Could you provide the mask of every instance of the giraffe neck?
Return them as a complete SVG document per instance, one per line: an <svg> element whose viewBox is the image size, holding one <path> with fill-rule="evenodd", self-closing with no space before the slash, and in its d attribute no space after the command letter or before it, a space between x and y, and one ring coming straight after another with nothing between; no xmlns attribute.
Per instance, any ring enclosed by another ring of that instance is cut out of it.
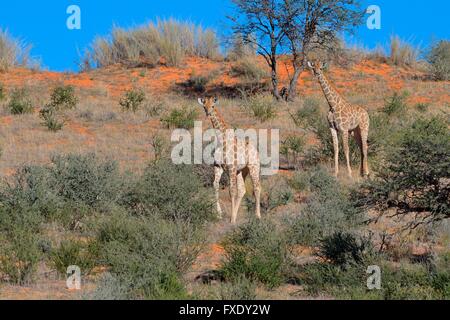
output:
<svg viewBox="0 0 450 320"><path fill-rule="evenodd" d="M224 136L228 127L227 125L220 114L215 110L212 110L210 113L209 117L211 121L213 128L217 130Z"/></svg>
<svg viewBox="0 0 450 320"><path fill-rule="evenodd" d="M223 159L226 163L227 145L227 134L226 132L228 128L228 126L221 116L217 111L213 109L210 113L209 116L210 119L213 127L216 131L216 134L218 141L222 143L222 149L224 158Z"/></svg>
<svg viewBox="0 0 450 320"><path fill-rule="evenodd" d="M343 101L343 100L338 93L331 85L325 76L322 71L320 71L317 76L319 82L321 86L325 96L329 104L332 111L336 111L340 106Z"/></svg>

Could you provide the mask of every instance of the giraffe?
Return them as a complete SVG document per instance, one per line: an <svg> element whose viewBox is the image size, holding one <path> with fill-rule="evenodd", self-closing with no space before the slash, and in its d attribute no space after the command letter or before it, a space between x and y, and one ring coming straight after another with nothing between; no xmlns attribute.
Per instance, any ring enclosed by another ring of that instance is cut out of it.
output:
<svg viewBox="0 0 450 320"><path fill-rule="evenodd" d="M335 167L335 175L337 178L339 171L339 144L338 133L342 133L343 146L346 159L347 168L349 176L352 177L352 171L350 162L349 147L349 134L353 131L361 152L361 176L369 176L368 157L368 138L370 123L370 119L367 111L361 107L352 105L345 101L343 97L334 89L325 76L323 72L324 64L319 61L315 61L307 63L309 67L321 86L324 94L328 102L330 109L328 116L328 120L333 139Z"/></svg>
<svg viewBox="0 0 450 320"><path fill-rule="evenodd" d="M245 184L246 177L250 175L253 185L254 195L256 203L256 215L259 220L261 218L260 207L261 188L260 177L260 161L259 154L255 146L247 140L237 138L234 134L234 130L230 129L217 110L218 99L214 97L198 98L199 105L202 105L207 116L210 120L214 129L215 129L218 141L222 144L222 148L223 162L214 164L215 172L214 189L215 189L217 209L220 219L222 216L222 211L219 198L220 182L223 173L227 171L230 178L230 195L232 204L231 223L236 225L239 208L246 191ZM232 135L228 134L233 131Z"/></svg>

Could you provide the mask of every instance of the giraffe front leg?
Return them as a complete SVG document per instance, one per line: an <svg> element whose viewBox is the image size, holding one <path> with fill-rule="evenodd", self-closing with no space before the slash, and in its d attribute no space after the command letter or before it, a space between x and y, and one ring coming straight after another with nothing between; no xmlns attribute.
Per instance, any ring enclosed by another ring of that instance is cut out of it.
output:
<svg viewBox="0 0 450 320"><path fill-rule="evenodd" d="M350 160L349 140L349 132L348 130L344 130L343 133L343 145L346 161L347 168L348 172L350 178L352 178L352 170Z"/></svg>
<svg viewBox="0 0 450 320"><path fill-rule="evenodd" d="M222 176L224 172L223 168L219 167L215 167L215 175L214 186L216 198L217 212L219 220L220 219L222 219L222 211L220 203L220 183Z"/></svg>
<svg viewBox="0 0 450 320"><path fill-rule="evenodd" d="M334 128L330 128L333 140L334 154L335 175L336 179L338 177L339 171L339 144L338 133L336 129Z"/></svg>
<svg viewBox="0 0 450 320"><path fill-rule="evenodd" d="M235 170L231 170L230 173L230 188L231 208L231 223L236 225L237 219L236 201L237 197L237 173Z"/></svg>

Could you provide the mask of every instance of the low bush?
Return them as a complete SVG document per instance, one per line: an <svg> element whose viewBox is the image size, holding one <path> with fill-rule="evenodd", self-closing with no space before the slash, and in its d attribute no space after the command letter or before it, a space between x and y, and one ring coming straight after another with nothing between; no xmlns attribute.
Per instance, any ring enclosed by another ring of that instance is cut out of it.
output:
<svg viewBox="0 0 450 320"><path fill-rule="evenodd" d="M1 206L0 211L0 281L6 281L11 283L21 285L33 283L35 273L39 262L43 253L39 245L39 235L42 219L31 210L19 205L13 207L5 206Z"/></svg>
<svg viewBox="0 0 450 320"><path fill-rule="evenodd" d="M230 72L232 76L236 76L240 77L244 81L250 83L261 83L269 77L269 71L257 62L256 56L246 56L237 61L231 68Z"/></svg>
<svg viewBox="0 0 450 320"><path fill-rule="evenodd" d="M148 166L142 176L125 196L121 201L125 206L137 214L147 216L158 215L166 219L175 220L182 220L196 224L202 224L215 219L215 214L214 203L211 196L211 192L204 188L201 181L189 166L177 166L168 161L159 161Z"/></svg>
<svg viewBox="0 0 450 320"><path fill-rule="evenodd" d="M43 121L43 125L47 127L50 131L55 132L62 130L64 123L60 118L57 113L55 109L51 106L47 106L40 110L39 115L40 117Z"/></svg>
<svg viewBox="0 0 450 320"><path fill-rule="evenodd" d="M240 279L244 276L250 280L259 282L270 288L276 287L282 284L286 279L286 270L290 267L289 254L289 248L285 237L278 227L268 220L253 220L241 226L228 235L224 243L224 248L226 253L226 257L221 268L225 279L229 281L235 281Z"/></svg>
<svg viewBox="0 0 450 320"><path fill-rule="evenodd" d="M103 264L107 266L116 280L116 284L125 289L126 294L128 299L186 299L188 295L181 275L190 267L200 251L203 241L202 233L191 224L185 221L175 220L167 220L154 216L136 216L121 212L117 212L103 219L96 225L97 233L96 241L99 245L100 258Z"/></svg>
<svg viewBox="0 0 450 320"><path fill-rule="evenodd" d="M33 111L32 103L29 97L28 92L26 89L22 88L20 89L14 89L11 93L7 108L11 114L15 115L19 115L23 114L32 113Z"/></svg>
<svg viewBox="0 0 450 320"><path fill-rule="evenodd" d="M75 90L73 86L59 86L54 89L51 95L50 106L51 106L58 111L63 110L70 110L75 108L78 102L78 99L75 94Z"/></svg>
<svg viewBox="0 0 450 320"><path fill-rule="evenodd" d="M114 162L101 162L93 155L80 156L75 154L66 156L56 156L52 158L52 166L25 166L16 173L11 183L3 185L0 195L2 205L10 210L17 208L26 208L33 211L37 215L50 221L57 220L63 222L65 226L74 225L88 213L89 208L96 210L105 210L111 207L121 197L121 193L127 191L117 166Z"/></svg>
<svg viewBox="0 0 450 320"><path fill-rule="evenodd" d="M427 56L427 60L431 65L431 71L435 79L438 80L446 81L450 80L450 41L442 40L432 46L430 51Z"/></svg>
<svg viewBox="0 0 450 320"><path fill-rule="evenodd" d="M215 178L215 173L214 166L204 164L200 165L194 165L193 169L196 175L199 177L201 182L202 182L204 187L209 188L213 187L214 182ZM229 186L229 176L225 171L221 178L220 184L222 188Z"/></svg>
<svg viewBox="0 0 450 320"><path fill-rule="evenodd" d="M194 123L198 116L197 110L190 108L191 109L186 108L174 109L166 116L160 120L165 124L167 128L172 129L190 129L194 127Z"/></svg>
<svg viewBox="0 0 450 320"><path fill-rule="evenodd" d="M243 276L238 278L231 282L226 282L221 284L217 292L217 296L213 298L221 300L232 301L247 301L256 300L257 297L256 292L256 287L255 283L248 279Z"/></svg>
<svg viewBox="0 0 450 320"><path fill-rule="evenodd" d="M299 277L302 284L306 286L306 291L314 295L321 294L327 294L339 299L353 299L396 300L441 300L448 299L450 281L448 270L441 267L438 271L430 272L424 265L414 265L406 264L396 267L389 263L378 258L375 260L366 260L365 263L359 264L354 263L348 264L346 268L336 265L328 263L316 263L307 265L302 267L299 273ZM367 266L376 265L380 266L382 274L380 290L368 290L366 285L367 281Z"/></svg>
<svg viewBox="0 0 450 320"><path fill-rule="evenodd" d="M319 256L336 265L345 266L351 263L355 263L360 264L365 260L366 256L370 255L373 251L371 240L369 238L354 236L356 235L343 231L339 231L321 240L319 251Z"/></svg>
<svg viewBox="0 0 450 320"><path fill-rule="evenodd" d="M305 138L302 136L297 136L293 135L288 137L281 143L280 154L286 158L289 167L299 168L300 157L303 153L306 145Z"/></svg>
<svg viewBox="0 0 450 320"><path fill-rule="evenodd" d="M319 126L320 119L326 117L321 111L320 103L317 99L313 98L306 98L302 106L297 109L294 113L291 113L291 117L296 125L301 128L316 131Z"/></svg>
<svg viewBox="0 0 450 320"><path fill-rule="evenodd" d="M347 192L338 182L338 181L323 170L319 169L312 172L306 181L303 187L308 189L311 193L299 215L287 218L289 227L290 238L293 243L304 245L317 246L321 243L321 240L337 232L355 230L362 224L364 217L364 211L356 207Z"/></svg>
<svg viewBox="0 0 450 320"><path fill-rule="evenodd" d="M0 281L4 276L3 280L19 285L24 285L32 283L39 263L41 259L42 253L38 245L38 237L25 227L19 227L15 226L9 233L0 233Z"/></svg>
<svg viewBox="0 0 450 320"><path fill-rule="evenodd" d="M6 99L6 91L3 85L3 84L0 83L0 102Z"/></svg>
<svg viewBox="0 0 450 320"><path fill-rule="evenodd" d="M271 120L275 118L277 114L276 109L276 103L272 95L262 94L256 94L258 95L247 97L245 98L243 106L246 111L261 122L265 122Z"/></svg>
<svg viewBox="0 0 450 320"><path fill-rule="evenodd" d="M113 301L118 300L122 301L130 298L131 294L127 285L121 283L119 279L110 273L105 273L99 280L95 289L91 292L85 295L84 298L88 300L103 301Z"/></svg>
<svg viewBox="0 0 450 320"><path fill-rule="evenodd" d="M119 103L121 107L122 107L124 111L128 111L135 112L141 108L146 98L145 93L141 90L137 90L133 89L128 91L127 91L122 98L121 98Z"/></svg>
<svg viewBox="0 0 450 320"><path fill-rule="evenodd" d="M389 116L398 115L399 115L405 112L407 108L406 102L405 101L408 96L408 92L404 92L400 94L397 92L395 92L394 95L386 99L384 109L383 107L383 112Z"/></svg>
<svg viewBox="0 0 450 320"><path fill-rule="evenodd" d="M217 72L213 72L207 75L198 75L194 73L191 74L189 78L186 82L182 83L182 85L186 90L190 90L193 91L198 94L206 92L207 86L217 75Z"/></svg>
<svg viewBox="0 0 450 320"><path fill-rule="evenodd" d="M365 183L355 194L358 204L363 207L375 207L382 212L390 208L396 210L399 215L406 215L413 220L407 226L416 228L420 225L437 222L450 218L449 211L449 192L448 183L450 168L450 145L448 121L442 118L418 119L411 125L401 129L398 134L397 141L387 153L385 162L381 165L376 178Z"/></svg>
<svg viewBox="0 0 450 320"><path fill-rule="evenodd" d="M88 275L96 265L97 261L96 242L86 242L78 240L67 240L60 243L59 247L51 251L50 258L51 263L56 270L62 275L66 275L68 266L77 266L80 268L82 275Z"/></svg>
<svg viewBox="0 0 450 320"><path fill-rule="evenodd" d="M269 180L265 182L262 188L263 191L261 195L261 210L262 214L266 215L276 210L281 207L285 206L294 200L294 195L287 181L282 178L278 178L280 179ZM247 196L245 199L245 203L247 207L248 212L255 212L255 200L253 196Z"/></svg>

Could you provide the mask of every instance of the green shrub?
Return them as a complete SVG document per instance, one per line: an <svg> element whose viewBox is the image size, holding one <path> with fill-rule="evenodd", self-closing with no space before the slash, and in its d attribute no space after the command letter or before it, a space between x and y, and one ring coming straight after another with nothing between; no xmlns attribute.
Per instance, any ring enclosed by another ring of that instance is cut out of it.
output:
<svg viewBox="0 0 450 320"><path fill-rule="evenodd" d="M6 91L3 85L3 84L0 83L0 102L4 100L6 97Z"/></svg>
<svg viewBox="0 0 450 320"><path fill-rule="evenodd" d="M431 69L432 73L436 80L441 80L446 81L450 80L450 41L443 40L433 45L427 57L428 62L431 64Z"/></svg>
<svg viewBox="0 0 450 320"><path fill-rule="evenodd" d="M394 95L386 99L385 105L383 109L383 112L387 114L388 116L399 115L405 112L407 108L406 102L405 101L408 96L408 92L404 92L401 94L395 92Z"/></svg>
<svg viewBox="0 0 450 320"><path fill-rule="evenodd" d="M160 115L162 111L166 109L166 106L165 101L157 97L152 96L148 96L150 97L147 97L146 102L144 105L144 110L147 116L151 118L155 117Z"/></svg>
<svg viewBox="0 0 450 320"><path fill-rule="evenodd" d="M91 242L89 243L84 242L75 240L71 241L62 241L58 248L52 250L50 257L51 262L55 269L62 275L66 275L68 266L77 266L80 268L83 275L88 275L96 265L97 259L96 244Z"/></svg>
<svg viewBox="0 0 450 320"><path fill-rule="evenodd" d="M260 65L254 56L244 56L231 67L231 75L241 77L245 82L254 83L259 83L263 81L269 77L269 72L265 68Z"/></svg>
<svg viewBox="0 0 450 320"><path fill-rule="evenodd" d="M317 99L313 98L306 98L304 102L302 107L298 108L296 112L290 115L297 127L311 130L316 131L320 124L321 119L326 116L321 112L320 103Z"/></svg>
<svg viewBox="0 0 450 320"><path fill-rule="evenodd" d="M133 89L126 92L119 102L120 106L122 107L124 111L130 111L135 112L141 108L146 98L145 93L141 90L137 90Z"/></svg>
<svg viewBox="0 0 450 320"><path fill-rule="evenodd" d="M43 121L43 125L47 127L50 131L55 132L62 130L63 126L64 126L64 122L58 119L59 118L57 114L55 109L51 106L47 106L40 110L40 117Z"/></svg>
<svg viewBox="0 0 450 320"><path fill-rule="evenodd" d="M347 265L349 263L362 263L367 255L371 253L373 249L370 239L362 237L358 237L353 234L341 231L324 238L321 242L319 252L319 256L336 265L343 266Z"/></svg>
<svg viewBox="0 0 450 320"><path fill-rule="evenodd" d="M257 95L246 98L243 106L245 110L261 122L265 122L275 118L277 114L276 109L275 102L272 95L262 94L257 94Z"/></svg>
<svg viewBox="0 0 450 320"><path fill-rule="evenodd" d="M7 107L11 114L16 115L31 113L32 113L33 110L32 103L28 95L28 93L26 89L22 88L20 89L14 89L11 94L9 102L7 106Z"/></svg>
<svg viewBox="0 0 450 320"><path fill-rule="evenodd" d="M93 155L80 156L76 155L56 156L52 158L52 166L26 166L18 170L10 183L3 185L0 195L2 206L11 210L15 208L25 208L33 211L36 215L52 221L57 220L63 222L67 226L73 226L89 212L89 208L97 210L107 210L117 201L126 190L125 183L119 173L117 165L113 162L101 162Z"/></svg>
<svg viewBox="0 0 450 320"><path fill-rule="evenodd" d="M56 88L52 91L50 105L57 111L62 110L67 110L74 109L78 103L78 99L75 95L75 90L73 86L61 86Z"/></svg>
<svg viewBox="0 0 450 320"><path fill-rule="evenodd" d="M423 103L417 103L419 104L415 104L417 105L415 106L418 111L422 113L426 113L429 109L429 104Z"/></svg>
<svg viewBox="0 0 450 320"><path fill-rule="evenodd" d="M323 170L316 170L311 173L306 185L310 189L311 194L307 200L305 205L301 210L300 215L288 218L289 232L292 242L298 244L315 246L319 245L321 240L337 232L354 230L361 225L364 217L364 211L356 207L344 188L338 182L338 181Z"/></svg>
<svg viewBox="0 0 450 320"><path fill-rule="evenodd" d="M215 73L211 73L207 75L197 75L194 73L192 73L189 79L183 84L186 88L191 89L195 92L200 93L204 93L206 90L208 83L213 80L216 76L216 74Z"/></svg>
<svg viewBox="0 0 450 320"><path fill-rule="evenodd" d="M255 283L248 279L243 276L238 278L231 282L227 282L220 285L218 292L216 299L228 301L247 301L256 300L257 296L256 295L256 287Z"/></svg>
<svg viewBox="0 0 450 320"><path fill-rule="evenodd" d="M8 233L0 233L0 274L1 274L7 277L7 281L14 284L23 285L33 282L35 273L39 262L41 258L42 253L38 245L38 237L25 228L17 226Z"/></svg>
<svg viewBox="0 0 450 320"><path fill-rule="evenodd" d="M193 170L203 184L204 187L208 188L212 188L214 183L215 177L215 171L214 166L204 164L200 165L195 165L193 166ZM229 175L226 173L224 173L221 178L220 184L222 188L229 186Z"/></svg>
<svg viewBox="0 0 450 320"><path fill-rule="evenodd" d="M290 187L294 189L295 191L302 192L308 191L310 186L310 176L308 172L303 171L301 172L296 172L293 177L289 179L289 183Z"/></svg>
<svg viewBox="0 0 450 320"><path fill-rule="evenodd" d="M131 294L127 285L121 283L119 279L110 273L106 273L100 278L94 291L89 293L83 297L88 300L103 301L109 301L118 300L122 301L130 298Z"/></svg>
<svg viewBox="0 0 450 320"><path fill-rule="evenodd" d="M416 120L412 125L400 130L398 139L395 145L388 151L386 160L380 168L375 179L367 182L354 194L360 206L367 207L377 207L381 212L389 208L396 209L399 215L408 215L413 221L408 225L412 227L425 223L441 221L450 218L448 181L450 169L450 137L447 120L439 118Z"/></svg>
<svg viewBox="0 0 450 320"><path fill-rule="evenodd" d="M51 178L55 183L54 187L57 194L65 200L77 203L81 203L94 208L108 207L108 203L114 202L119 199L121 190L123 186L122 179L116 162L112 161L100 161L94 154L82 155L53 156L52 160L53 166L50 170Z"/></svg>
<svg viewBox="0 0 450 320"><path fill-rule="evenodd" d="M303 154L304 150L306 144L304 136L289 136L281 143L280 154L286 157L289 166L293 166L296 168L298 167L299 157Z"/></svg>
<svg viewBox="0 0 450 320"><path fill-rule="evenodd" d="M104 218L97 224L97 240L102 263L107 266L120 285L126 287L127 298L134 299L138 298L153 299L184 299L188 296L181 275L188 270L198 255L203 242L201 232L191 224L184 221L171 221L162 219L158 217L140 217L118 212Z"/></svg>
<svg viewBox="0 0 450 320"><path fill-rule="evenodd" d="M122 200L125 206L137 214L146 216L157 215L170 220L180 220L189 221L195 224L202 224L215 219L215 211L213 202L210 193L203 186L200 180L190 167L186 166L178 166L169 161L159 161L148 166L142 176L132 188L130 192Z"/></svg>
<svg viewBox="0 0 450 320"><path fill-rule="evenodd" d="M281 285L286 279L286 271L290 264L289 259L289 249L284 234L271 222L267 220L262 221L256 220L251 221L239 227L230 234L228 236L224 242L224 248L226 253L226 257L221 268L226 280L232 281L239 279L243 276L250 280L260 282L271 288Z"/></svg>
<svg viewBox="0 0 450 320"><path fill-rule="evenodd" d="M172 129L176 128L177 129L190 129L194 127L194 123L198 116L197 110L190 108L183 108L179 109L173 109L167 116L162 118L161 121L165 124L167 128Z"/></svg>
<svg viewBox="0 0 450 320"><path fill-rule="evenodd" d="M263 185L261 197L261 212L264 214L268 214L280 207L285 206L294 200L294 195L288 183L285 179L281 178L279 179L269 180ZM245 203L249 212L255 212L255 202L254 197L247 196L245 199Z"/></svg>

